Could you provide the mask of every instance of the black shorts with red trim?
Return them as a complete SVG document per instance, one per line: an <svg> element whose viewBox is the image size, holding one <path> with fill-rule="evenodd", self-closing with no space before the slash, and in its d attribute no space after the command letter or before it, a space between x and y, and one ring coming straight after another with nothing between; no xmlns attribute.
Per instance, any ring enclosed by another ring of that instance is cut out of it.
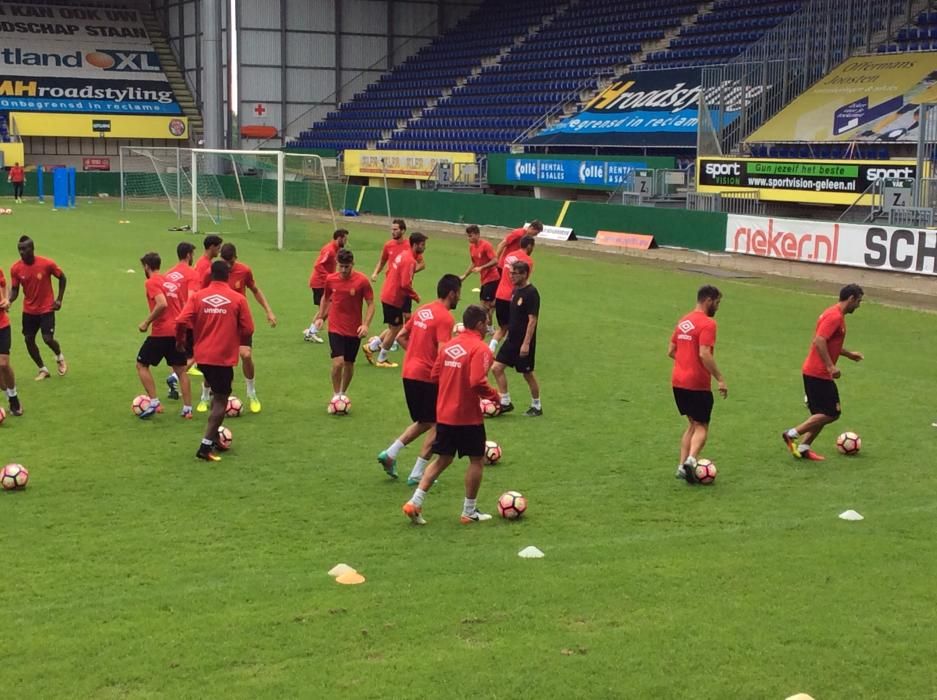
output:
<svg viewBox="0 0 937 700"><path fill-rule="evenodd" d="M399 326L403 324L403 312L402 308L382 302L383 316L384 323L390 326Z"/></svg>
<svg viewBox="0 0 937 700"><path fill-rule="evenodd" d="M39 314L22 313L22 334L27 337L35 336L39 331L43 335L54 335L55 327L55 311Z"/></svg>
<svg viewBox="0 0 937 700"><path fill-rule="evenodd" d="M433 446L433 452L438 455L466 457L483 457L485 450L486 435L484 425L463 425L455 426L436 423L436 436Z"/></svg>
<svg viewBox="0 0 937 700"><path fill-rule="evenodd" d="M808 408L812 414L820 414L836 418L841 415L841 405L837 384L832 380L803 375L803 380Z"/></svg>

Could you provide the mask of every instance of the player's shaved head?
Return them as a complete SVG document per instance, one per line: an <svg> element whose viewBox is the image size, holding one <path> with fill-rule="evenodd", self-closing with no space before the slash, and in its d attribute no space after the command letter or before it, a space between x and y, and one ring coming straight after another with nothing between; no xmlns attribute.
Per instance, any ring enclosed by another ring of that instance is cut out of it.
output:
<svg viewBox="0 0 937 700"><path fill-rule="evenodd" d="M227 262L223 260L215 260L211 266L211 278L215 281L228 281L230 268Z"/></svg>

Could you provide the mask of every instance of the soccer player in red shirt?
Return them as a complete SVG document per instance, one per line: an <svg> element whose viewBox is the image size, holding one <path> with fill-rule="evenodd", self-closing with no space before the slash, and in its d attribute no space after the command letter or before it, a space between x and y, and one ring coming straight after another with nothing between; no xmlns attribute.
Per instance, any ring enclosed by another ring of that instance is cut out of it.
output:
<svg viewBox="0 0 937 700"><path fill-rule="evenodd" d="M686 416L688 425L681 439L680 452L680 463L675 476L685 479L688 484L696 483L695 470L697 459L707 440L713 405L711 386L712 379L717 380L719 393L726 399L728 390L725 380L716 363L713 355L717 328L714 319L722 299L721 293L715 286L705 285L698 290L696 308L678 321L670 339L668 356L674 360L672 375L673 395L680 414Z"/></svg>
<svg viewBox="0 0 937 700"><path fill-rule="evenodd" d="M22 203L23 190L25 182L25 172L22 166L16 161L13 166L9 169L8 178L8 182L12 184L14 193L15 203Z"/></svg>
<svg viewBox="0 0 937 700"><path fill-rule="evenodd" d="M398 336L398 341L406 350L402 372L404 393L412 422L399 437L385 450L379 453L377 459L389 477L397 478L396 459L399 452L418 437L426 432L424 443L408 480L408 485L414 485L418 483L432 453L432 444L435 438L436 408L438 385L432 379L432 371L440 346L451 339L454 320L451 311L456 308L460 299L462 282L458 276L447 273L437 283L437 300L420 307L409 319Z"/></svg>
<svg viewBox="0 0 937 700"><path fill-rule="evenodd" d="M220 461L213 448L223 421L233 381L233 368L238 362L241 338L252 335L254 326L246 297L233 291L227 283L230 269L226 261L221 260L211 263L212 282L206 287L190 295L182 311L175 320L177 349L183 349L186 329L192 329L195 343L194 350L196 361L212 392L212 401L206 431L196 454L197 458L208 461Z"/></svg>
<svg viewBox="0 0 937 700"><path fill-rule="evenodd" d="M846 350L843 345L846 333L845 315L855 312L863 300L864 291L858 284L848 284L840 290L838 302L824 311L818 319L814 337L802 368L804 386L810 417L800 424L782 433L782 438L794 457L823 462L824 457L814 452L811 447L814 440L826 425L835 422L841 415L840 398L835 380L842 374L835 364L841 355L857 363L865 358L861 352Z"/></svg>
<svg viewBox="0 0 937 700"><path fill-rule="evenodd" d="M497 348L498 344L507 334L510 322L511 306L511 300L514 290L511 272L514 262L527 262L532 276L534 265L532 255L535 245L535 238L531 236L524 236L520 242L520 248L505 255L500 265L501 274L495 293L495 314L498 324L498 328L489 344L489 348L494 352Z"/></svg>
<svg viewBox="0 0 937 700"><path fill-rule="evenodd" d="M404 322L405 304L406 300L421 301L413 286L413 281L417 266L416 257L425 251L427 236L417 231L410 235L408 248L398 253L390 262L381 293L381 300L383 311L383 320L388 325L387 333L379 337L371 338L364 348L365 355L369 362L383 368L395 368L399 364L388 361L387 356ZM375 363L373 353L380 349L380 353Z"/></svg>
<svg viewBox="0 0 937 700"><path fill-rule="evenodd" d="M6 280L0 268L0 390L6 394L9 400L10 412L16 416L21 416L23 412L16 388L14 371L10 363L11 337L11 327L7 311L8 311L10 304L7 294Z"/></svg>
<svg viewBox="0 0 937 700"><path fill-rule="evenodd" d="M191 389L188 375L185 374L186 360L185 351L176 349L175 332L175 319L181 312L188 297L185 285L179 285L160 274L161 259L158 253L149 252L140 259L146 277L145 292L150 312L144 321L139 324L138 329L142 334L151 331L139 350L136 361L137 372L151 405L138 417L147 418L162 410L150 368L164 360L180 379L183 401L181 416L185 419L192 419Z"/></svg>
<svg viewBox="0 0 937 700"><path fill-rule="evenodd" d="M220 236L213 234L209 234L203 239L204 253L199 257L194 266L195 286L191 291L197 291L205 286L210 279L211 275L210 270L213 260L219 255L223 240Z"/></svg>
<svg viewBox="0 0 937 700"><path fill-rule="evenodd" d="M187 242L180 242L177 246L177 253L178 263L165 274L166 279L177 286L181 295L183 305L187 300L189 293L198 290L201 285L192 266L195 248L194 244ZM197 369L194 369L193 344L192 333L188 333L186 340L185 352L187 360L187 373L192 376L201 376ZM169 399L179 399L178 387L179 379L174 371L167 378L166 382L169 387Z"/></svg>
<svg viewBox="0 0 937 700"><path fill-rule="evenodd" d="M59 376L64 376L68 368L59 343L54 337L55 323L55 312L61 308L66 286L66 277L57 264L50 259L36 256L34 252L34 242L26 235L19 237L18 248L21 260L11 266L11 287L10 304L17 299L21 285L24 291L22 329L28 353L40 370L35 379L39 381L52 376L42 359L36 340L36 334L41 332L44 343L55 353ZM51 277L58 277L58 296L53 298Z"/></svg>
<svg viewBox="0 0 937 700"><path fill-rule="evenodd" d="M328 275L335 273L337 268L337 255L347 244L349 232L344 229L338 229L333 234L333 240L322 247L315 262L309 283L312 292L314 305L320 308L324 290L325 282ZM323 339L319 336L314 317L309 327L304 333L304 339L309 342L324 343Z"/></svg>
<svg viewBox="0 0 937 700"><path fill-rule="evenodd" d="M510 254L522 248L522 239L527 236L536 237L543 229L543 224L538 220L533 220L524 226L513 230L499 243L495 251L495 254L498 260L498 269L503 268L505 257Z"/></svg>
<svg viewBox="0 0 937 700"><path fill-rule="evenodd" d="M221 246L220 253L221 259L230 267L229 276L227 282L230 287L241 295L245 296L245 289L249 289L265 312L268 323L272 327L276 327L277 319L262 291L256 284L250 267L238 261L236 246L231 243L226 243ZM255 386L255 367L252 356L252 334L241 339L241 344L239 352L243 372L246 382L246 391L251 413L259 413L262 409L262 405L257 396ZM207 409L207 389L203 386L203 394L197 410L201 412ZM211 280L205 279L202 284L206 284Z"/></svg>
<svg viewBox="0 0 937 700"><path fill-rule="evenodd" d="M328 319L328 331L332 362L330 374L333 387L333 399L340 397L347 391L354 375L354 365L362 339L366 336L375 311L373 290L367 276L354 270L354 256L351 250L343 249L337 255L338 272L330 275L326 278L323 301L315 320L316 328L320 329L324 321ZM362 303L366 304L367 310L362 321Z"/></svg>
<svg viewBox="0 0 937 700"><path fill-rule="evenodd" d="M401 252L409 249L408 242L405 238L407 227L406 222L402 219L393 219L391 226L391 238L383 246L381 255L371 277L371 282L376 282L381 270Z"/></svg>
<svg viewBox="0 0 937 700"><path fill-rule="evenodd" d="M482 479L486 436L480 399L497 400L498 395L488 383L487 376L493 360L492 353L483 341L487 322L487 313L481 306L471 305L465 310L462 320L465 330L440 348L430 377L438 382L438 397L436 407L436 436L432 450L438 456L427 468L413 495L403 507L403 511L414 524L424 525L426 521L422 517L423 500L436 479L452 462L456 455L470 458L465 478L465 498L460 521L465 524L490 520L492 515L478 511L476 499Z"/></svg>
<svg viewBox="0 0 937 700"><path fill-rule="evenodd" d="M470 224L466 229L469 245L471 264L461 278L464 282L472 273L480 273L480 292L479 296L482 306L488 310L490 323L491 312L494 307L495 295L500 278L498 259L490 242L481 238L479 226Z"/></svg>

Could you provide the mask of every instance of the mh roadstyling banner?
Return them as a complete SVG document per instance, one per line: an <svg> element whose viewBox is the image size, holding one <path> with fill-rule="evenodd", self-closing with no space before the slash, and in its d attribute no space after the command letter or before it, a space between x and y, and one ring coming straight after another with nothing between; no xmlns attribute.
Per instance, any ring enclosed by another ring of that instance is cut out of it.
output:
<svg viewBox="0 0 937 700"><path fill-rule="evenodd" d="M747 191L757 191L761 199L766 200L849 205L855 203L864 204L871 203L871 195L860 197L875 181L883 179L911 179L917 176L916 162L910 161L847 161L752 159L739 158L700 158L697 162L697 191L717 193Z"/></svg>
<svg viewBox="0 0 937 700"><path fill-rule="evenodd" d="M811 262L929 275L937 275L937 231L841 223L728 215L725 251L785 260Z"/></svg>
<svg viewBox="0 0 937 700"><path fill-rule="evenodd" d="M526 142L531 144L696 146L699 119L698 104L702 93L701 68L636 72L612 84L575 114L544 130ZM743 88L728 82L706 95L714 121L719 119L718 110L711 107L719 100L725 99L726 111L723 123L729 124L737 117L743 105L763 92L763 86Z"/></svg>

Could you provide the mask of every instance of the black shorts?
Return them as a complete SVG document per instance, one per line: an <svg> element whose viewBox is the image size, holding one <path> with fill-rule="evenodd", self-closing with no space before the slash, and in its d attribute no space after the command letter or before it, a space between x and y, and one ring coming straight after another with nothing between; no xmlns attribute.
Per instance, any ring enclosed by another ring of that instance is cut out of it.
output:
<svg viewBox="0 0 937 700"><path fill-rule="evenodd" d="M675 401L680 414L700 423L707 424L711 421L711 417L714 401L713 392L704 390L692 390L674 387L673 392Z"/></svg>
<svg viewBox="0 0 937 700"><path fill-rule="evenodd" d="M438 385L434 383L404 378L403 382L405 397L411 418L414 422L423 423L436 423L436 406L438 391Z"/></svg>
<svg viewBox="0 0 937 700"><path fill-rule="evenodd" d="M835 418L839 417L841 413L840 399L837 386L835 381L803 375L803 380L808 408L812 414L821 414Z"/></svg>
<svg viewBox="0 0 937 700"><path fill-rule="evenodd" d="M402 314L410 314L412 311L412 305L413 301L412 297L406 297L401 307Z"/></svg>
<svg viewBox="0 0 937 700"><path fill-rule="evenodd" d="M31 314L23 312L22 317L22 334L25 336L35 336L40 330L43 335L54 335L55 325L55 312L50 312L42 314Z"/></svg>
<svg viewBox="0 0 937 700"><path fill-rule="evenodd" d="M234 372L234 367L200 364L197 366L204 376L204 382L210 389L213 395L224 397L231 395Z"/></svg>
<svg viewBox="0 0 937 700"><path fill-rule="evenodd" d="M172 336L148 336L144 341L138 352L137 363L148 366L155 366L165 359L167 366L178 367L187 365L187 359L184 351L179 351L176 347L176 339Z"/></svg>
<svg viewBox="0 0 937 700"><path fill-rule="evenodd" d="M382 302L383 314L384 323L391 326L399 326L403 324L403 312L402 308L398 307Z"/></svg>
<svg viewBox="0 0 937 700"><path fill-rule="evenodd" d="M252 340L253 334L249 334L251 335L241 336L240 339L239 346L252 347Z"/></svg>
<svg viewBox="0 0 937 700"><path fill-rule="evenodd" d="M494 301L497 288L499 284L499 279L483 284L480 289L479 297L481 301L486 302Z"/></svg>
<svg viewBox="0 0 937 700"><path fill-rule="evenodd" d="M437 423L435 440L433 444L433 452L438 455L466 457L483 457L485 450L486 435L484 425L466 425L454 426Z"/></svg>
<svg viewBox="0 0 937 700"><path fill-rule="evenodd" d="M192 358L194 355L194 334L192 329L187 329L185 337L185 350L184 350L187 360Z"/></svg>
<svg viewBox="0 0 937 700"><path fill-rule="evenodd" d="M8 325L0 330L0 355L9 355L11 350L11 326Z"/></svg>
<svg viewBox="0 0 937 700"><path fill-rule="evenodd" d="M329 332L328 335L332 358L343 357L344 361L350 363L355 363L361 344L361 338L354 336L347 336Z"/></svg>
<svg viewBox="0 0 937 700"><path fill-rule="evenodd" d="M509 300L495 299L495 309L497 322L500 327L505 328L509 325L511 304Z"/></svg>
<svg viewBox="0 0 937 700"><path fill-rule="evenodd" d="M324 294L324 288L312 288L313 300L315 306L321 306L321 301Z"/></svg>
<svg viewBox="0 0 937 700"><path fill-rule="evenodd" d="M513 368L519 373L524 374L529 373L534 371L535 361L536 341L532 342L529 349L529 355L522 357L520 354L520 346L510 342L510 335L508 342L504 343L499 350L496 359L497 362Z"/></svg>

